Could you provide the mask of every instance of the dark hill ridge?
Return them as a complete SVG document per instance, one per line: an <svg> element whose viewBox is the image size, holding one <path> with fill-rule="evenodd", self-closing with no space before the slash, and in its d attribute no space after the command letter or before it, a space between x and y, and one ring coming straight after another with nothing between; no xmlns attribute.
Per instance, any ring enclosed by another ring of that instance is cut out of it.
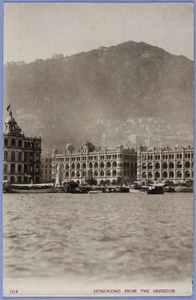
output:
<svg viewBox="0 0 196 300"><path fill-rule="evenodd" d="M61 148L68 142L78 145L88 138L93 142L101 144L101 136L104 132L104 126L93 131L91 136L87 136L86 127L95 128L94 124L100 119L119 120L124 121L131 117L158 117L166 123L193 125L193 99L194 69L193 62L182 56L175 56L159 48L141 42L137 43L131 41L110 47L101 47L95 50L80 53L61 59L51 59L43 61L38 61L20 66L5 66L4 71L4 108L11 102L14 115L26 135L42 135L43 144L50 152L53 147ZM19 114L14 113L17 109Z"/></svg>

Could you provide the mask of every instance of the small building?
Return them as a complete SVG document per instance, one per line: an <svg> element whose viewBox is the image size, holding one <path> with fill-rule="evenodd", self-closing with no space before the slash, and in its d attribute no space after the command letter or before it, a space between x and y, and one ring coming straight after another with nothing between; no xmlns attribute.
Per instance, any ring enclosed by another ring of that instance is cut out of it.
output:
<svg viewBox="0 0 196 300"><path fill-rule="evenodd" d="M52 59L62 59L63 58L63 54L61 53L54 53L56 54L52 54Z"/></svg>
<svg viewBox="0 0 196 300"><path fill-rule="evenodd" d="M15 120L12 115L12 112L10 106L6 109L9 111L9 115L5 123L5 130L3 133L3 180L7 180L13 183L20 183L18 184L27 183L41 183L41 138L33 137L26 137L21 131Z"/></svg>
<svg viewBox="0 0 196 300"><path fill-rule="evenodd" d="M42 183L51 183L52 181L52 156L48 154L42 154L41 163L41 172L42 176L41 179Z"/></svg>
<svg viewBox="0 0 196 300"><path fill-rule="evenodd" d="M178 146L170 148L171 147L166 147L149 149L146 147L139 146L137 153L137 180L140 181L151 180L172 181L175 183L184 182L188 180L193 179L193 147L190 146L186 147Z"/></svg>
<svg viewBox="0 0 196 300"><path fill-rule="evenodd" d="M111 150L104 148L106 147L97 148L89 142L86 142L77 150L74 149L73 145L69 144L66 145L64 153L58 153L57 150L53 150L52 159L52 178L55 180L58 172L58 179L60 183L64 182L73 181L83 184L91 182L95 185L101 185L105 184L110 185L114 185L118 183L130 184L137 179L137 153L135 149L124 149L122 145L118 145L117 149Z"/></svg>

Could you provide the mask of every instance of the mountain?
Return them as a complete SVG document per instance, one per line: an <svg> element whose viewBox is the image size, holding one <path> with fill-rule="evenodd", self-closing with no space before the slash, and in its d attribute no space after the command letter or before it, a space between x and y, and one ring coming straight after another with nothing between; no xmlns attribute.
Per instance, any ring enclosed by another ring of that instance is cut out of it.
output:
<svg viewBox="0 0 196 300"><path fill-rule="evenodd" d="M100 146L102 136L108 128L99 120L109 120L115 127L116 121L124 122L130 118L153 118L160 119L163 124L171 123L171 128L184 124L191 129L193 125L193 98L194 76L194 63L183 56L176 56L169 53L160 48L152 46L142 42L138 43L131 41L110 47L102 47L94 50L56 59L38 60L28 64L7 64L4 68L4 110L10 102L14 117L27 136L37 135L42 137L43 148L51 152L52 148L62 149L68 143L72 143L78 146L87 139ZM4 117L8 116L5 110ZM118 144L119 140L112 142Z"/></svg>

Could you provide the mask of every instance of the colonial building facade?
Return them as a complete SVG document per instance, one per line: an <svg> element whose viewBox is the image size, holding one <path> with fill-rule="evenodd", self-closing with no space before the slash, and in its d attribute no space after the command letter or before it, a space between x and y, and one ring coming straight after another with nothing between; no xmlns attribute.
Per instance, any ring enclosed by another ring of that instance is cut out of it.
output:
<svg viewBox="0 0 196 300"><path fill-rule="evenodd" d="M109 150L104 147L97 149L89 142L85 142L82 146L78 151L75 151L73 145L69 144L66 147L64 153L59 154L57 150L53 150L52 159L52 176L55 181L58 174L58 179L60 183L72 180L81 184L86 183L89 179L93 179L94 184L102 184L106 183L108 185L116 184L121 179L122 182L129 184L136 180L137 176L137 152L133 149L124 149L122 145L120 145L114 150Z"/></svg>
<svg viewBox="0 0 196 300"><path fill-rule="evenodd" d="M183 182L188 180L193 179L193 149L191 146L185 147L178 146L171 148L167 147L163 148L157 148L149 149L145 147L138 147L137 156L137 180L140 181L150 180L155 181L155 180L168 181L166 180L173 181L174 183Z"/></svg>
<svg viewBox="0 0 196 300"><path fill-rule="evenodd" d="M8 109L9 111L9 116L5 123L5 130L3 133L3 180L8 180L12 183L20 183L18 184L27 183L41 183L41 168L40 170L41 162L41 138L37 138L25 137L12 115L12 112L9 105Z"/></svg>

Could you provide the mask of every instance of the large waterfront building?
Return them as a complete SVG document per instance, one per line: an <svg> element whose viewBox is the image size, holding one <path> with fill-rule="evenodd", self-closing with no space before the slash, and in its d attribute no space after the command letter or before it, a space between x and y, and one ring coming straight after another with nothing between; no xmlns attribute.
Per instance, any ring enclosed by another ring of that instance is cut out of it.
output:
<svg viewBox="0 0 196 300"><path fill-rule="evenodd" d="M41 183L41 168L40 170L41 162L41 138L33 137L26 137L21 131L15 120L12 115L12 112L9 105L7 109L9 112L9 116L5 123L5 130L3 133L3 180L7 180L13 183L20 183L18 184L27 183Z"/></svg>
<svg viewBox="0 0 196 300"><path fill-rule="evenodd" d="M193 147L190 146L186 147L178 146L171 148L168 147L148 149L147 147L141 147L138 147L137 156L137 180L140 181L152 180L153 181L157 180L160 181L173 181L174 183L183 182L188 180L193 179Z"/></svg>
<svg viewBox="0 0 196 300"><path fill-rule="evenodd" d="M57 150L53 150L52 159L52 176L55 181L57 177L60 185L63 182L69 181L73 181L77 182L81 184L87 183L90 181L94 183L95 185L100 184L100 185L105 184L110 185L120 183L130 184L137 179L137 153L135 149L124 149L122 145L119 145L115 150L109 150L104 147L96 149L90 142L86 142L81 146L79 150L74 150L73 145L69 144L65 147L64 153L58 153Z"/></svg>

